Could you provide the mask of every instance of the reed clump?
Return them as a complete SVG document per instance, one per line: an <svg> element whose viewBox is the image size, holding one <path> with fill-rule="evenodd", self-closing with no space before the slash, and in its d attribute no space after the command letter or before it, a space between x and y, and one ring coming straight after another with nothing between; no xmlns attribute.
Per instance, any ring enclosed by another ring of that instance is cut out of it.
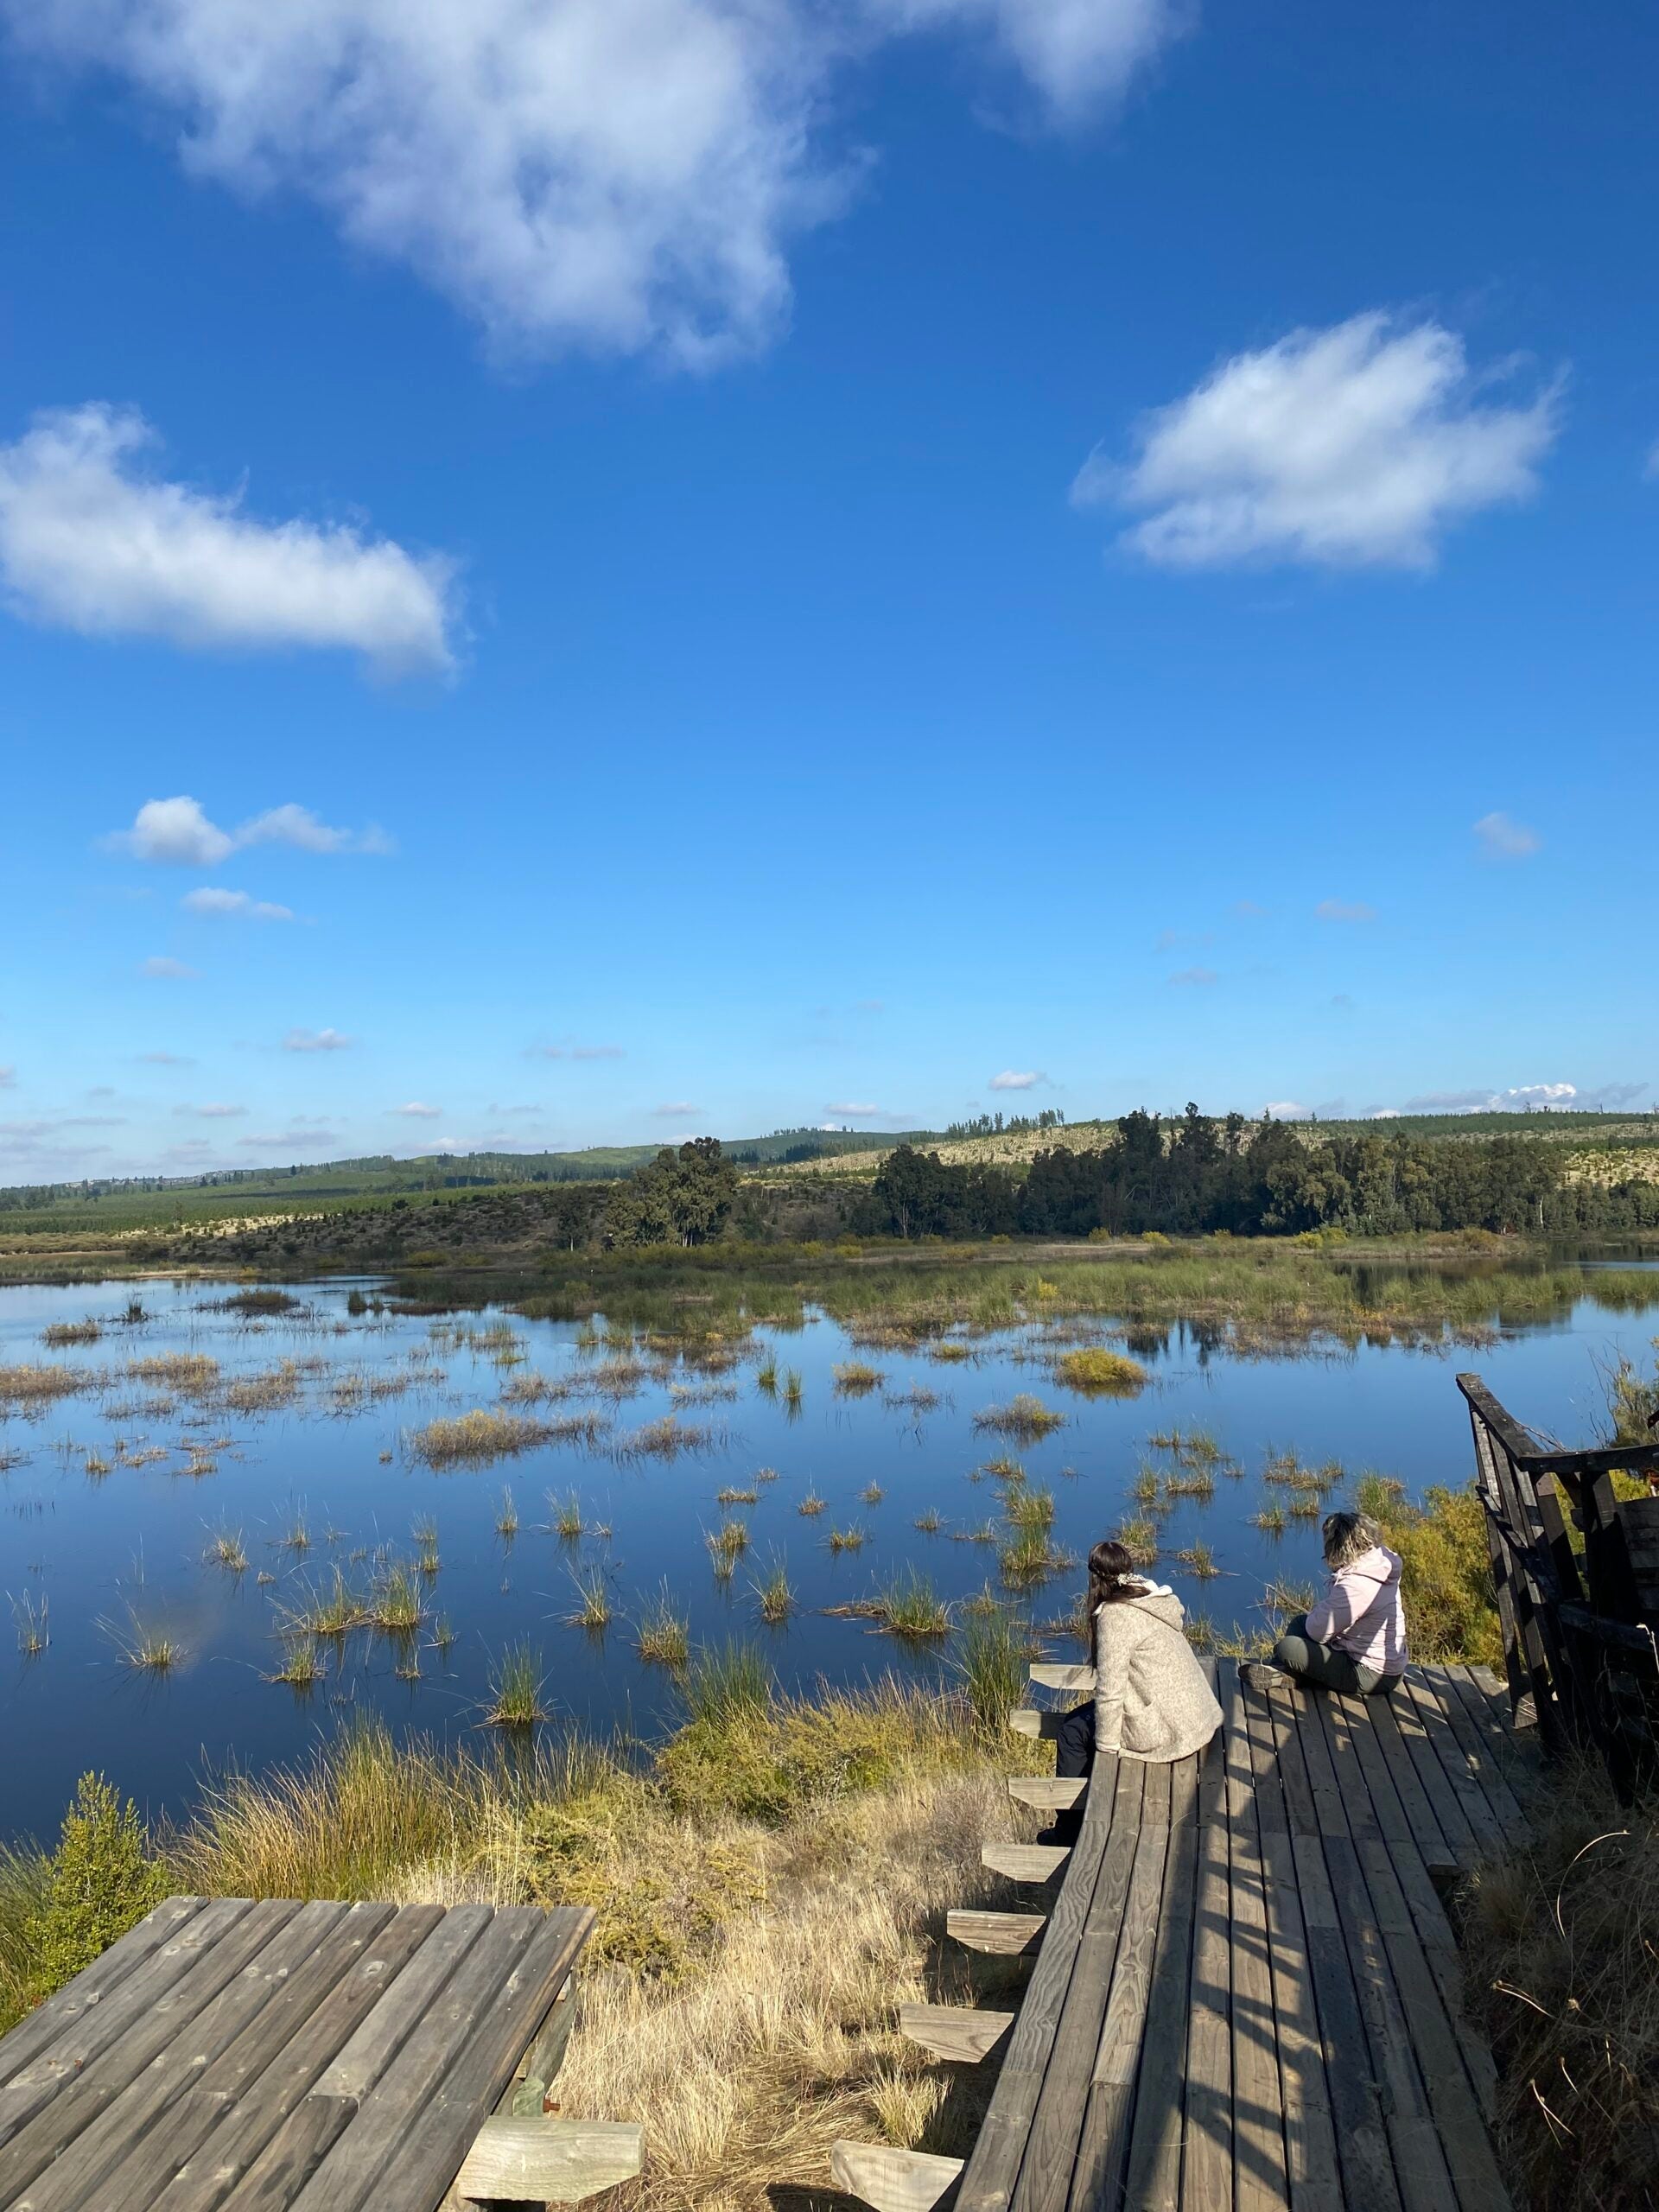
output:
<svg viewBox="0 0 1659 2212"><path fill-rule="evenodd" d="M832 1370L833 1384L837 1395L849 1397L866 1396L880 1388L885 1380L884 1371L868 1363L852 1360L836 1363Z"/></svg>
<svg viewBox="0 0 1659 2212"><path fill-rule="evenodd" d="M1146 1369L1135 1359L1099 1346L1087 1346L1065 1352L1054 1363L1054 1378L1062 1384L1088 1396L1131 1396L1143 1388L1147 1379Z"/></svg>
<svg viewBox="0 0 1659 2212"><path fill-rule="evenodd" d="M462 1415L440 1417L405 1434L405 1442L411 1457L434 1469L470 1464L478 1465L532 1450L546 1440L548 1424L527 1416L490 1408L476 1408Z"/></svg>
<svg viewBox="0 0 1659 2212"><path fill-rule="evenodd" d="M1066 1423L1066 1416L1049 1408L1033 1394L1019 1393L1007 1405L988 1407L974 1416L975 1428L1009 1437L1027 1446L1040 1440Z"/></svg>

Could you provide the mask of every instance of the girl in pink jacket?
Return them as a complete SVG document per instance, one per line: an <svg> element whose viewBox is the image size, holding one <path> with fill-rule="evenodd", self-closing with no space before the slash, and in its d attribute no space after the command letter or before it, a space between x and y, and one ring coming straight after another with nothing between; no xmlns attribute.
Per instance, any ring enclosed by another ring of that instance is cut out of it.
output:
<svg viewBox="0 0 1659 2212"><path fill-rule="evenodd" d="M1402 1560L1382 1542L1377 1523L1363 1512L1338 1511L1326 1517L1322 1529L1325 1558L1332 1577L1325 1592L1307 1612L1288 1619L1277 1642L1271 1664L1250 1664L1242 1670L1246 1680L1265 1685L1283 1673L1345 1694L1389 1694L1398 1681L1408 1660L1401 1587Z"/></svg>

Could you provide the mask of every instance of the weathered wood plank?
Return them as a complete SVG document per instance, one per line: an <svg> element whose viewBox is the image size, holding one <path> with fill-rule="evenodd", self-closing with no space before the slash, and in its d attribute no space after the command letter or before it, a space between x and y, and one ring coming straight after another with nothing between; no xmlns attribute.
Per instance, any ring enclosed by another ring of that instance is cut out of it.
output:
<svg viewBox="0 0 1659 2212"><path fill-rule="evenodd" d="M1092 1666L1038 1662L1030 1667L1029 1678L1034 1685L1083 1696L1092 1695L1096 1687L1096 1669Z"/></svg>
<svg viewBox="0 0 1659 2212"><path fill-rule="evenodd" d="M352 2099L312 2095L301 2100L224 2200L227 2212L289 2212L358 2113Z"/></svg>
<svg viewBox="0 0 1659 2212"><path fill-rule="evenodd" d="M575 2203L639 2175L644 2164L645 2133L639 2124L543 2118L516 2119L495 2115L484 2122L456 2177L452 2193L463 2199L539 2203Z"/></svg>
<svg viewBox="0 0 1659 2212"><path fill-rule="evenodd" d="M1041 1884L1054 1878L1071 1856L1071 1847L998 1842L988 1843L982 1847L982 1864L988 1870L1017 1882Z"/></svg>
<svg viewBox="0 0 1659 2212"><path fill-rule="evenodd" d="M1468 1700L1472 1687L1459 1670L1448 1667L1421 1669L1427 1686L1438 1700L1469 1770L1481 1789L1503 1841L1518 1840L1527 1826L1526 1818L1491 1739Z"/></svg>
<svg viewBox="0 0 1659 2212"><path fill-rule="evenodd" d="M832 2144L830 2152L830 2177L837 2187L860 2198L880 2212L947 2212L964 2167L962 2160L842 2139Z"/></svg>
<svg viewBox="0 0 1659 2212"><path fill-rule="evenodd" d="M1145 1797L1109 1993L1091 2070L1091 2081L1067 2204L1069 2212L1095 2212L1095 2207L1119 2202L1128 2159L1130 2124L1151 1984L1169 1851L1172 1771L1168 1764L1148 1768Z"/></svg>
<svg viewBox="0 0 1659 2212"><path fill-rule="evenodd" d="M1038 1810L1065 1810L1078 1802L1088 1785L1084 1778L1016 1776L1009 1779L1007 1785L1010 1798Z"/></svg>
<svg viewBox="0 0 1659 2212"><path fill-rule="evenodd" d="M168 2129L179 2140L181 2161L175 2178L156 2201L156 2212L214 2212L253 2167L332 2059L345 2048L365 2018L384 1998L400 1972L408 1971L435 1929L448 1924L442 1907L404 1907L257 2073L245 2071L245 2049L233 2044L173 2108ZM418 2010L431 2001L463 1948L440 1955L438 1967L420 1961ZM466 1908L475 1929L488 1919L487 1908Z"/></svg>
<svg viewBox="0 0 1659 2212"><path fill-rule="evenodd" d="M0 2092L0 2203L34 2178L162 2048L172 2033L211 1999L298 1907L291 1903L249 1907L243 1900L224 1900L222 1915L206 1908L121 1985L109 2001L87 2012Z"/></svg>
<svg viewBox="0 0 1659 2212"><path fill-rule="evenodd" d="M1268 1934L1285 2139L1287 2185L1293 2212L1317 2212L1342 2198L1339 2164L1315 1993L1271 1709L1266 1694L1245 1688L1243 1695L1253 1777L1253 1796Z"/></svg>
<svg viewBox="0 0 1659 2212"><path fill-rule="evenodd" d="M86 2006L0 2088L0 2145L7 2141L50 2100L61 2082L81 2072L102 2051L117 2044L174 1986L192 1972L204 1955L243 1918L250 1908L246 1900L214 1900L193 1915L95 2006Z"/></svg>
<svg viewBox="0 0 1659 2212"><path fill-rule="evenodd" d="M1378 1695L1368 1701L1376 1742L1388 1764L1395 1789L1422 1859L1433 1875L1442 1876L1456 1873L1460 1865L1455 1845L1445 1834L1391 1711L1392 1698Z"/></svg>
<svg viewBox="0 0 1659 2212"><path fill-rule="evenodd" d="M967 1948L987 1954L1008 1956L1028 1955L1037 1949L1048 1921L1046 1915L953 1909L947 1912L946 1928L949 1936Z"/></svg>
<svg viewBox="0 0 1659 2212"><path fill-rule="evenodd" d="M899 2007L898 2025L899 2033L942 2060L969 2064L981 2062L1004 2040L1015 2018L1014 2013L967 2006L906 2003Z"/></svg>
<svg viewBox="0 0 1659 2212"><path fill-rule="evenodd" d="M260 2009L291 1972L310 1956L349 1910L342 1904L281 1905L266 1916L267 1938L245 1965L191 2018L169 2018L168 2039L88 2123L80 2126L52 2163L17 2201L19 2212L119 2212L149 2201L172 2178L180 2160L168 2107ZM96 2087L99 2072L114 2054L106 2054L76 2088ZM8 2150L21 2148L29 2131L24 2131ZM195 1987L187 1980L181 1994Z"/></svg>
<svg viewBox="0 0 1659 2212"><path fill-rule="evenodd" d="M315 2082L314 2094L359 2101L379 2078L493 1923L492 1908L478 1904L453 1907L421 1947L417 1961L397 1978L390 1992L372 2007Z"/></svg>
<svg viewBox="0 0 1659 2212"><path fill-rule="evenodd" d="M1076 1955L1109 1834L1120 1761L1109 1754L1096 1756L1082 1824L1009 2043L1001 2074L971 2158L962 2177L957 2212L1007 2212L1076 1961Z"/></svg>
<svg viewBox="0 0 1659 2212"><path fill-rule="evenodd" d="M1174 2212L1178 2204L1185 2096L1186 2052L1198 1840L1197 1806L1201 1762L1213 1754L1213 1745L1197 1757L1180 1761L1172 1772L1171 1837L1135 2097L1125 2191L1125 2202L1141 2212Z"/></svg>
<svg viewBox="0 0 1659 2212"><path fill-rule="evenodd" d="M1012 2198L1015 2212L1064 2212L1086 2107L1091 2067L1106 2007L1140 1829L1148 1771L1141 1763L1125 1758L1116 1762L1109 1835L1077 1943L1071 1973Z"/></svg>
<svg viewBox="0 0 1659 2212"><path fill-rule="evenodd" d="M1224 1743L1217 1737L1207 1747L1200 1773L1198 1807L1198 1844L1186 2069L1185 2133L1179 2201L1184 2212L1231 2212L1233 2198L1231 2031L1230 1873ZM1217 1662L1213 1685L1218 1698L1236 1669L1230 1660Z"/></svg>
<svg viewBox="0 0 1659 2212"><path fill-rule="evenodd" d="M1399 2212L1400 2198L1376 2071L1370 2055L1363 2018L1323 1848L1319 1810L1301 1743L1298 1713L1313 1694L1285 1686L1268 1694L1293 1855L1285 1878L1294 1880L1300 1905L1325 2060L1327 2091L1343 2177L1343 2202L1348 2212ZM1269 1847L1276 1856L1282 1847L1270 1837Z"/></svg>
<svg viewBox="0 0 1659 2212"><path fill-rule="evenodd" d="M1052 1740L1058 1737L1061 1725L1068 1716L1065 1712L1041 1710L1035 1708L1016 1708L1009 1713L1009 1726L1013 1732L1030 1738Z"/></svg>
<svg viewBox="0 0 1659 2212"><path fill-rule="evenodd" d="M1503 1828L1479 1783L1478 1761L1471 1757L1432 1682L1420 1669L1408 1669L1402 1689L1395 1694L1395 1704L1403 1695L1410 1700L1414 1715L1436 1758L1466 1821L1477 1851L1492 1852L1503 1847Z"/></svg>
<svg viewBox="0 0 1659 2212"><path fill-rule="evenodd" d="M156 1907L96 1961L35 2009L0 2040L0 2086L4 2084L49 2049L53 2042L86 2012L104 2002L138 1966L177 1935L205 1903L199 1897L174 1897Z"/></svg>
<svg viewBox="0 0 1659 2212"><path fill-rule="evenodd" d="M353 2212L372 2195L377 2202L392 2206L425 2187L435 2198L454 2181L477 2126L511 2078L517 2058L546 2012L592 1928L594 1914L586 1909L540 1913L527 1908L500 1910L383 2075L378 2095L362 2107L294 2204L294 2212Z"/></svg>
<svg viewBox="0 0 1659 2212"><path fill-rule="evenodd" d="M1283 2107L1268 1943L1264 1873L1253 1804L1254 1777L1243 1686L1236 1669L1230 1672L1222 1699L1231 1878L1231 2012L1235 2190L1237 2212L1281 2212L1289 2202Z"/></svg>

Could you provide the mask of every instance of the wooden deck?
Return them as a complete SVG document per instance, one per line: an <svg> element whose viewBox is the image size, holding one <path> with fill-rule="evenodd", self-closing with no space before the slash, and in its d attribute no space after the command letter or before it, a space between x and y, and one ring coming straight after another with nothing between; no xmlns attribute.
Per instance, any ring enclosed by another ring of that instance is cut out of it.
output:
<svg viewBox="0 0 1659 2212"><path fill-rule="evenodd" d="M515 2072L570 2010L557 2002L593 1922L589 1911L178 1897L167 1902L0 2042L0 2205L11 2212L431 2212L465 2198L450 2191L486 2124L524 2133L523 2124L489 2119L511 2097Z"/></svg>
<svg viewBox="0 0 1659 2212"><path fill-rule="evenodd" d="M1045 1885L1052 1899L1040 1932L1030 1915L954 1914L952 1932L976 1948L1035 1951L1035 1962L1013 2022L998 2037L1002 2065L975 2150L966 2163L843 2143L834 2155L837 2179L884 2212L915 2212L954 2200L958 2212L1508 2212L1487 2127L1494 2077L1490 2056L1460 2015L1459 1959L1438 1888L1522 1825L1505 1698L1484 1670L1415 1667L1393 1700L1354 1700L1291 1688L1246 1689L1231 1662L1216 1674L1224 1725L1202 1757L1165 1766L1103 1758L1089 1783L1081 1835ZM1024 1847L988 1847L987 1866L1039 1881L1048 1869ZM951 2042L932 2018L918 2039L938 2050ZM1066 1685L1081 1691L1093 1677L1077 1669Z"/></svg>

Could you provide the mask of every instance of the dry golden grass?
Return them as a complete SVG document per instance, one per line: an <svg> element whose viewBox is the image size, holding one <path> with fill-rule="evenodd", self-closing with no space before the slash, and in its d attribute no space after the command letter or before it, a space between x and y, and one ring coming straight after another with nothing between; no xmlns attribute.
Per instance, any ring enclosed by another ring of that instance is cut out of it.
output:
<svg viewBox="0 0 1659 2212"><path fill-rule="evenodd" d="M99 1379L92 1370L46 1363L0 1367L0 1405L10 1410L27 1411L42 1409L60 1398L93 1387Z"/></svg>

